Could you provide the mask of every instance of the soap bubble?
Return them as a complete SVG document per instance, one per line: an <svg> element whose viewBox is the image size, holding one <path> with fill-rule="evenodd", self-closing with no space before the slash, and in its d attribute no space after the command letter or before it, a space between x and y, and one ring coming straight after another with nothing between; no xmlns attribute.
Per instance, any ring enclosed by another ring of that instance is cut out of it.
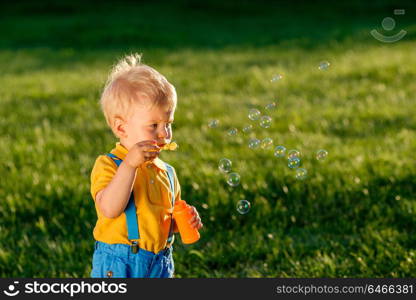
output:
<svg viewBox="0 0 416 300"><path fill-rule="evenodd" d="M295 149L293 149L289 151L288 154L288 159L298 157L296 158L300 158L301 155L299 151Z"/></svg>
<svg viewBox="0 0 416 300"><path fill-rule="evenodd" d="M237 211L241 214L245 214L249 212L251 205L249 201L245 200L239 200L237 204Z"/></svg>
<svg viewBox="0 0 416 300"><path fill-rule="evenodd" d="M286 152L286 148L283 146L278 146L274 148L276 149L275 150L274 155L277 157L284 157Z"/></svg>
<svg viewBox="0 0 416 300"><path fill-rule="evenodd" d="M281 80L283 77L283 75L279 74L277 74L273 76L271 80L271 82L275 82Z"/></svg>
<svg viewBox="0 0 416 300"><path fill-rule="evenodd" d="M303 168L298 168L296 171L296 173L295 178L299 180L302 180L306 178L307 176L307 170Z"/></svg>
<svg viewBox="0 0 416 300"><path fill-rule="evenodd" d="M293 157L288 159L288 167L292 169L298 168L300 164L300 159L297 157Z"/></svg>
<svg viewBox="0 0 416 300"><path fill-rule="evenodd" d="M249 138L249 143L248 145L250 149L255 149L259 147L261 142L259 139L255 138L251 138L250 140Z"/></svg>
<svg viewBox="0 0 416 300"><path fill-rule="evenodd" d="M322 161L325 160L328 155L328 151L324 150L325 149L321 149L319 150L318 150L316 154L316 158L318 161Z"/></svg>
<svg viewBox="0 0 416 300"><path fill-rule="evenodd" d="M220 171L224 173L228 173L231 169L232 164L231 160L230 160L226 158L222 158L219 162L219 166L218 167Z"/></svg>
<svg viewBox="0 0 416 300"><path fill-rule="evenodd" d="M329 68L330 64L328 61L323 61L319 63L318 69L321 70L327 70Z"/></svg>
<svg viewBox="0 0 416 300"><path fill-rule="evenodd" d="M232 128L230 129L229 129L227 133L229 136L233 136L237 135L238 131L238 129L236 128Z"/></svg>
<svg viewBox="0 0 416 300"><path fill-rule="evenodd" d="M261 112L257 109L250 109L249 112L248 116L250 120L256 121L257 120L260 118Z"/></svg>
<svg viewBox="0 0 416 300"><path fill-rule="evenodd" d="M217 120L212 120L208 123L208 127L211 128L217 128L219 124L219 121Z"/></svg>
<svg viewBox="0 0 416 300"><path fill-rule="evenodd" d="M270 138L264 138L261 142L261 148L266 149L270 148L273 144L273 140Z"/></svg>
<svg viewBox="0 0 416 300"><path fill-rule="evenodd" d="M249 125L244 126L242 130L244 133L248 133L249 132L253 129L253 125L249 124Z"/></svg>
<svg viewBox="0 0 416 300"><path fill-rule="evenodd" d="M275 102L274 102L267 104L265 107L265 109L270 111L275 109L276 107L277 106Z"/></svg>
<svg viewBox="0 0 416 300"><path fill-rule="evenodd" d="M228 173L227 182L230 186L235 187L239 185L240 181L240 175L237 173L234 172L229 174Z"/></svg>
<svg viewBox="0 0 416 300"><path fill-rule="evenodd" d="M269 128L271 126L272 118L268 116L262 116L260 122L260 126L264 128Z"/></svg>

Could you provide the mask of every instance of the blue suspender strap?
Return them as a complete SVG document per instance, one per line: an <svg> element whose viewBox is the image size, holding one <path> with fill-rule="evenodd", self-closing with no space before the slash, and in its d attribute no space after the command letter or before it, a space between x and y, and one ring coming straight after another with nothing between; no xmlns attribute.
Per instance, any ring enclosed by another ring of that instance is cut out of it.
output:
<svg viewBox="0 0 416 300"><path fill-rule="evenodd" d="M172 207L174 207L175 202L175 198L174 179L174 171L172 167L169 164L165 163L167 169L167 173L170 184L170 187L172 198L171 197ZM173 237L173 215L171 218L171 222L169 232L167 243L169 244L172 241Z"/></svg>
<svg viewBox="0 0 416 300"><path fill-rule="evenodd" d="M128 238L129 240L133 240L140 239L139 229L138 224L138 220L136 212L136 207L135 205L133 191L130 196L129 201L126 208L124 212L126 216L126 220L128 232ZM119 167L122 161L122 160L118 158L118 157L111 153L106 154L106 155L113 159L117 166ZM133 242L134 246L137 242Z"/></svg>
<svg viewBox="0 0 416 300"><path fill-rule="evenodd" d="M128 237L129 240L133 240L140 239L139 231L138 226L138 220L136 212L136 205L135 207L133 192L132 192L127 206L125 210L126 220L127 221Z"/></svg>

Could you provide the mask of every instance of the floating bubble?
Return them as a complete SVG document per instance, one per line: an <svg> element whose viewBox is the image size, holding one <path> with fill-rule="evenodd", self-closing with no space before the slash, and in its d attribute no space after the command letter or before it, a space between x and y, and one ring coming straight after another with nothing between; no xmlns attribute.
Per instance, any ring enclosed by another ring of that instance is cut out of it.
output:
<svg viewBox="0 0 416 300"><path fill-rule="evenodd" d="M307 170L303 168L298 168L296 171L295 179L296 178L298 180L304 180L307 176Z"/></svg>
<svg viewBox="0 0 416 300"><path fill-rule="evenodd" d="M259 147L261 142L259 139L255 138L251 138L250 140L249 138L249 142L248 145L250 149L255 149Z"/></svg>
<svg viewBox="0 0 416 300"><path fill-rule="evenodd" d="M293 157L288 159L288 167L292 169L298 168L300 164L300 159L297 157Z"/></svg>
<svg viewBox="0 0 416 300"><path fill-rule="evenodd" d="M260 126L264 128L269 128L271 126L272 118L268 116L262 116L260 120Z"/></svg>
<svg viewBox="0 0 416 300"><path fill-rule="evenodd" d="M238 131L238 129L236 128L232 128L230 129L229 129L227 133L229 136L233 136L237 135Z"/></svg>
<svg viewBox="0 0 416 300"><path fill-rule="evenodd" d="M219 124L219 120L211 120L210 122L209 120L208 127L211 128L217 128Z"/></svg>
<svg viewBox="0 0 416 300"><path fill-rule="evenodd" d="M242 130L244 133L247 133L252 131L253 127L254 126L250 124L245 126L244 126Z"/></svg>
<svg viewBox="0 0 416 300"><path fill-rule="evenodd" d="M318 161L322 161L325 160L328 155L328 151L324 150L325 149L321 149L319 150L318 150L316 154L316 158Z"/></svg>
<svg viewBox="0 0 416 300"><path fill-rule="evenodd" d="M251 205L249 201L245 200L239 200L237 204L237 211L241 214L245 214L249 212Z"/></svg>
<svg viewBox="0 0 416 300"><path fill-rule="evenodd" d="M250 109L249 112L248 116L250 120L256 121L257 120L260 118L261 112L257 109Z"/></svg>
<svg viewBox="0 0 416 300"><path fill-rule="evenodd" d="M319 63L318 69L321 70L327 70L329 68L330 64L328 61L323 61Z"/></svg>
<svg viewBox="0 0 416 300"><path fill-rule="evenodd" d="M230 160L226 158L221 158L223 159L220 159L218 167L220 171L224 173L228 173L231 169L232 164L231 160Z"/></svg>
<svg viewBox="0 0 416 300"><path fill-rule="evenodd" d="M288 159L298 157L296 158L300 158L301 155L299 151L295 149L293 149L289 151L288 154Z"/></svg>
<svg viewBox="0 0 416 300"><path fill-rule="evenodd" d="M276 107L277 106L275 102L274 102L267 104L265 107L265 109L270 111L275 109Z"/></svg>
<svg viewBox="0 0 416 300"><path fill-rule="evenodd" d="M276 146L275 149L274 155L277 157L284 157L286 152L286 148L283 146Z"/></svg>
<svg viewBox="0 0 416 300"><path fill-rule="evenodd" d="M283 77L283 75L279 74L277 74L273 76L271 80L271 82L275 82L281 80Z"/></svg>
<svg viewBox="0 0 416 300"><path fill-rule="evenodd" d="M227 182L230 186L235 187L239 185L240 181L240 175L237 173L234 172L229 174L228 173Z"/></svg>
<svg viewBox="0 0 416 300"><path fill-rule="evenodd" d="M273 140L270 138L264 138L261 142L261 148L265 149L269 149L273 144Z"/></svg>

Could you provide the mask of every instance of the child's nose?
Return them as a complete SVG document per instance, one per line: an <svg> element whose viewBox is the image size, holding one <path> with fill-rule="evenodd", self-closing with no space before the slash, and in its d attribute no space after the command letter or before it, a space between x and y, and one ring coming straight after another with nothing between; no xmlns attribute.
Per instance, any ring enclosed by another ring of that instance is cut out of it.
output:
<svg viewBox="0 0 416 300"><path fill-rule="evenodd" d="M165 139L169 137L169 131L167 129L163 129L163 130L159 132L158 137L162 139Z"/></svg>

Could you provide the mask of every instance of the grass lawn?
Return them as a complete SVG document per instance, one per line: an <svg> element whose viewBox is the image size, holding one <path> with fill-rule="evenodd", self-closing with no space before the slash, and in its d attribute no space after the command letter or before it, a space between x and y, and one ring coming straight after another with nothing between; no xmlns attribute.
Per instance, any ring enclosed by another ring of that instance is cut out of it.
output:
<svg viewBox="0 0 416 300"><path fill-rule="evenodd" d="M176 86L179 99L173 130L174 138L180 146L179 151L162 153L161 158L175 167L182 187L182 198L198 208L204 223L201 241L185 247L177 237L174 254L176 277L416 277L416 166L414 160L416 148L416 42L416 5L411 1L375 1L368 4L357 0L342 4L303 1L296 5L289 1L275 3L246 1L226 4L216 1L197 4L188 1L133 4L130 0L117 5L103 1L97 8L74 1L44 1L10 4L1 10L0 43L0 151L2 155L0 189L0 277L88 277L91 269L96 212L89 190L89 176L96 157L112 149L116 141L106 124L97 102L110 67L119 57L131 52L143 52L144 62L156 68ZM273 149L249 149L248 139L272 137L274 144L302 151L302 166L308 170L308 179L296 180L285 159L273 156ZM375 28L382 32L380 21L387 16L395 17L397 28L408 32L404 39L390 45L371 38L370 31ZM233 162L232 170L241 174L241 184L233 188L227 185L225 176L218 169L218 161L225 157ZM272 117L272 127L265 129L247 117L252 107ZM249 213L242 215L236 211L236 202L245 198L252 204ZM317 149L325 149L330 153L324 162L314 159ZM320 61L330 61L328 70L317 70ZM405 16L393 16L394 8L406 9ZM239 130L237 136L227 136L227 130L233 126ZM274 111L266 111L263 107L272 102L278 103ZM211 119L219 120L219 128L208 128ZM241 130L248 123L255 127L249 134ZM283 74L282 80L270 82L275 74Z"/></svg>

